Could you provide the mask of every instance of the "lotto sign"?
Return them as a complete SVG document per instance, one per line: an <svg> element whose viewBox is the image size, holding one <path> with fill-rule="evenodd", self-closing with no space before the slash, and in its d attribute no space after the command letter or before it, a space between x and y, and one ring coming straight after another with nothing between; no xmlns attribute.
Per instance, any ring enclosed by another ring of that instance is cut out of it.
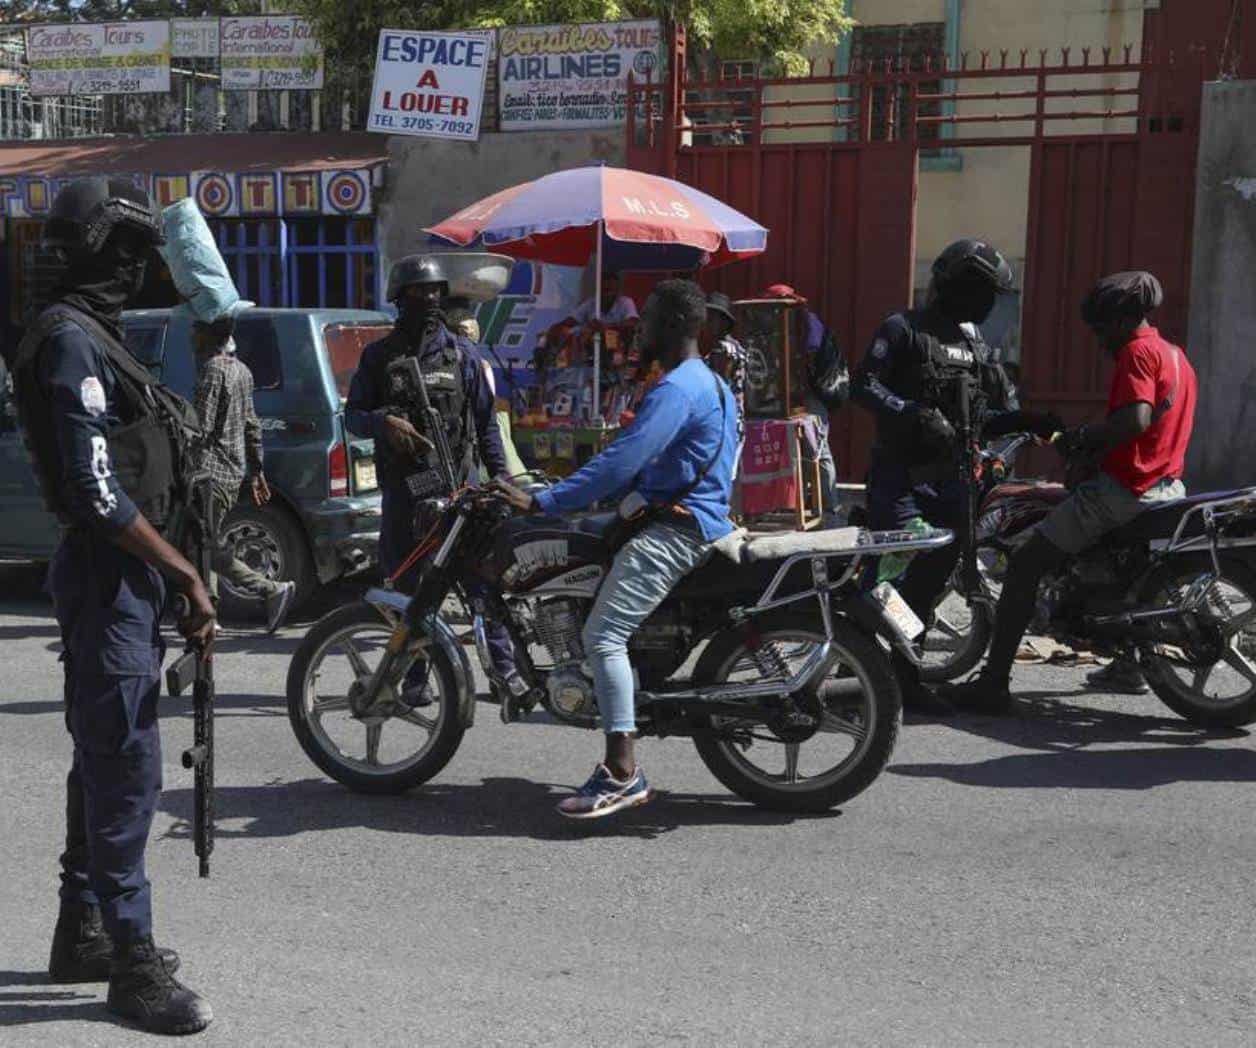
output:
<svg viewBox="0 0 1256 1048"><path fill-rule="evenodd" d="M293 16L251 16L220 19L220 46L222 86L227 90L292 89L319 89L323 88L324 54L312 24L305 19Z"/></svg>
<svg viewBox="0 0 1256 1048"><path fill-rule="evenodd" d="M641 81L650 75L656 83L660 81L660 58L663 36L657 20L614 23L506 27L499 33L499 109L501 130L565 129L622 123L626 117L628 73Z"/></svg>
<svg viewBox="0 0 1256 1048"><path fill-rule="evenodd" d="M471 141L478 139L486 73L491 46L491 34L484 32L449 33L441 32L414 32L384 29L380 32L367 130L381 133L448 138Z"/></svg>
<svg viewBox="0 0 1256 1048"><path fill-rule="evenodd" d="M170 89L170 23L164 20L108 23L82 23L34 26L26 31L27 56L30 69L30 93L35 96L93 94L169 93Z"/></svg>

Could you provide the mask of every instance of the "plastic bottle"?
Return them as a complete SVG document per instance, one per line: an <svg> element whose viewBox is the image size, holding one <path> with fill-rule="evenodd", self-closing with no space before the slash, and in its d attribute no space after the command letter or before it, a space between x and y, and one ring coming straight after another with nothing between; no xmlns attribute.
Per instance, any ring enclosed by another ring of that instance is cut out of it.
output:
<svg viewBox="0 0 1256 1048"><path fill-rule="evenodd" d="M877 583L888 581L893 582L899 579L906 571L912 559L917 555L913 552L885 554L880 558L877 574ZM909 533L914 537L923 537L931 534L933 528L921 517L917 516L908 521L901 530Z"/></svg>

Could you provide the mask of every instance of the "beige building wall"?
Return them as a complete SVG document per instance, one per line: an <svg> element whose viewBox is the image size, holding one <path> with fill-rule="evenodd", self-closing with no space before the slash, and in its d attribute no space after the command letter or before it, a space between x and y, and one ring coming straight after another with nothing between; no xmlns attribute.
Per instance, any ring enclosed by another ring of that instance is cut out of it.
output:
<svg viewBox="0 0 1256 1048"><path fill-rule="evenodd" d="M849 12L864 26L943 22L958 9L958 51L968 52L970 69L979 66L983 49L991 66L999 65L1005 48L1009 67L1020 66L1020 49L1028 49L1027 64L1038 66L1041 49L1048 49L1048 64L1060 64L1062 48L1071 48L1070 63L1081 64L1083 47L1091 47L1091 64L1102 63L1102 47L1111 47L1112 61L1121 61L1125 44L1131 45L1134 61L1140 56L1144 11L1159 6L1158 0L957 0L852 0ZM1019 268L1026 252L1029 147L953 149L949 164L922 158L917 218L917 284L922 286L930 261L951 241L965 235L980 235L998 246ZM837 93L831 85L802 85L769 89L764 98L793 100L796 105L764 115L765 122L823 120L831 112ZM1132 120L1047 121L1049 135L1131 131ZM1134 108L1133 97L1050 100L1047 112L1121 110ZM1092 76L1052 77L1051 89L1083 87L1135 87L1135 76ZM959 136L1002 137L1032 132L1030 123L959 125ZM956 114L1032 112L1032 102L959 102ZM765 132L764 142L815 141L839 137L826 129L780 129ZM841 50L835 41L810 48L816 76L826 76ZM1034 78L999 80L999 90L1011 91L1034 88ZM960 89L977 92L977 82L969 80Z"/></svg>

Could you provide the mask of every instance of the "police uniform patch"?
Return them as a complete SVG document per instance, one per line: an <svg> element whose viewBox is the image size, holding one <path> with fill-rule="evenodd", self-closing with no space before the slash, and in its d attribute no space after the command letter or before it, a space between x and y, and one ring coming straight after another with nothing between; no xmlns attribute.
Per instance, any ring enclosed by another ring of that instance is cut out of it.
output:
<svg viewBox="0 0 1256 1048"><path fill-rule="evenodd" d="M80 387L80 398L84 408L88 414L95 418L104 414L106 409L106 396L102 383L94 376L88 376L82 380Z"/></svg>
<svg viewBox="0 0 1256 1048"><path fill-rule="evenodd" d="M889 347L887 341L881 337L875 340L871 350L871 355L877 359L883 359L887 356Z"/></svg>

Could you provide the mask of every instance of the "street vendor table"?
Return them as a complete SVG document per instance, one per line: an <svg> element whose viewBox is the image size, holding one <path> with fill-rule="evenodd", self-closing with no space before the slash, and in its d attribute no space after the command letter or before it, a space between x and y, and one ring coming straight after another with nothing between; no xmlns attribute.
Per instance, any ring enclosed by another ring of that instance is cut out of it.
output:
<svg viewBox="0 0 1256 1048"><path fill-rule="evenodd" d="M746 420L746 437L734 494L734 508L747 519L785 511L793 514L798 530L817 527L822 519L821 479L817 452L819 433L813 419L807 415L787 419Z"/></svg>
<svg viewBox="0 0 1256 1048"><path fill-rule="evenodd" d="M537 427L515 422L513 429L513 437L516 448L529 468L539 470L554 476L565 476L573 472L609 445L619 435L619 428L606 428L571 426L555 426Z"/></svg>

